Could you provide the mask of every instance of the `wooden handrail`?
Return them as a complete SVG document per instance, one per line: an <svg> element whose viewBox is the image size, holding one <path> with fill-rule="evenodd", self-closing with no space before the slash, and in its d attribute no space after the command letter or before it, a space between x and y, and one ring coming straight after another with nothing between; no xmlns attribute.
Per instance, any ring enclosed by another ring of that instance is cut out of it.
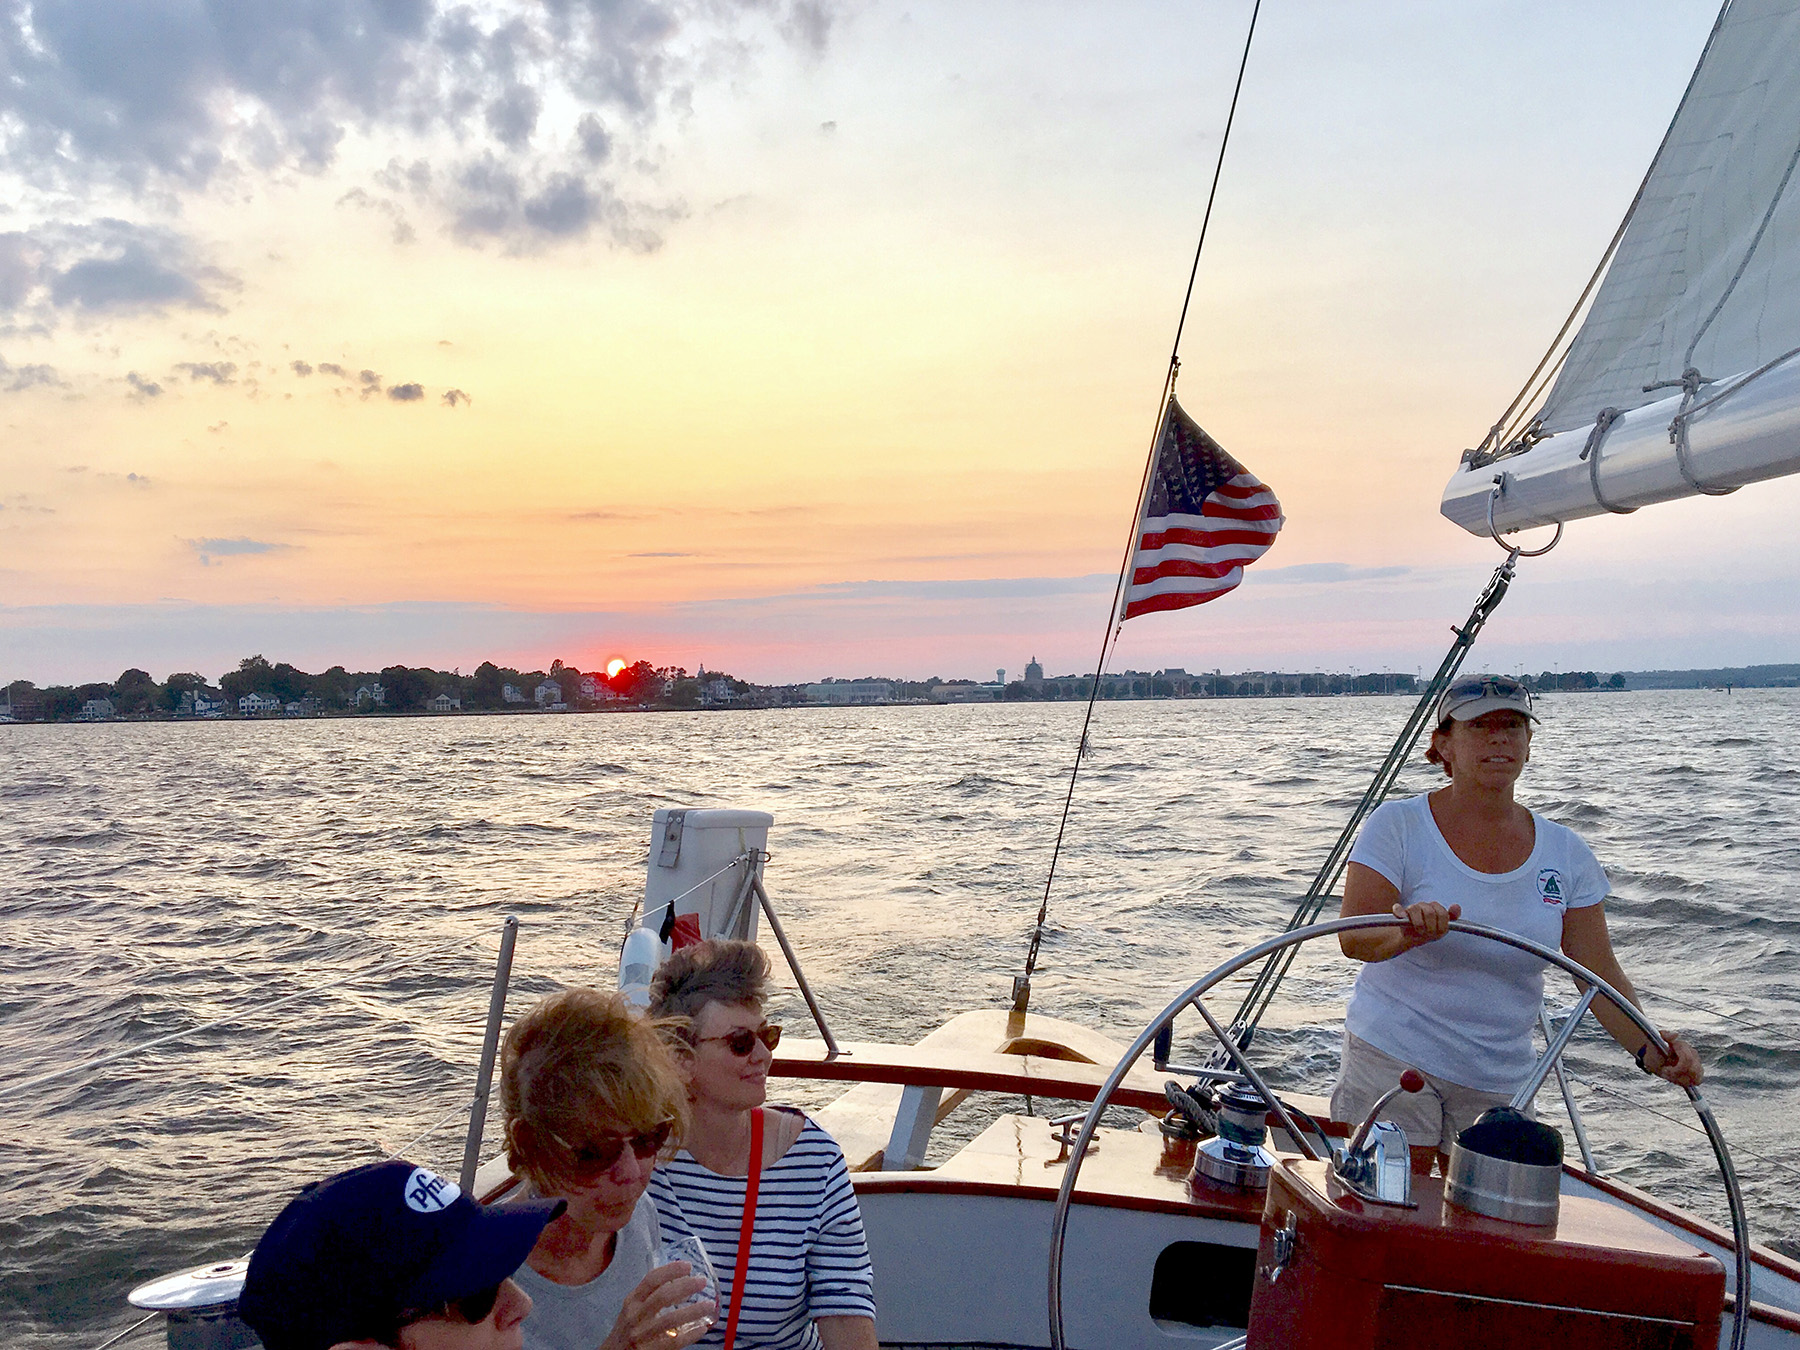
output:
<svg viewBox="0 0 1800 1350"><path fill-rule="evenodd" d="M1064 1059L924 1045L904 1046L862 1042L842 1043L838 1057L828 1058L822 1041L785 1039L775 1053L771 1076L842 1082L868 1082L997 1092L1074 1101L1093 1101L1111 1067ZM1115 1104L1160 1113L1168 1109L1160 1078L1148 1070L1134 1067L1115 1095Z"/></svg>

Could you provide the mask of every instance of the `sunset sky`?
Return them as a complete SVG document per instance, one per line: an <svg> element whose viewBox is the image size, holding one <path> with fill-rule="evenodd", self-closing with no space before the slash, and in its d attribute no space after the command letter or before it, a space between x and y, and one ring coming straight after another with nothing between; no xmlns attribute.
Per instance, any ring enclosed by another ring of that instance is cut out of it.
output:
<svg viewBox="0 0 1800 1350"><path fill-rule="evenodd" d="M771 681L872 673L983 677L1035 655L1053 672L1090 668L1125 538L1250 3L510 3L35 0L0 21L0 681L109 679L128 666L218 674L252 651L301 666L602 664L615 654ZM1132 621L1114 666L1429 669L1501 554L1436 514L1443 482L1531 369L1610 235L1670 116L1713 14L1693 3L1316 3L1265 6L1182 351L1186 408L1281 497L1288 525L1239 591L1212 605ZM1574 525L1555 553L1525 565L1479 664L1608 669L1800 660L1794 482Z"/></svg>

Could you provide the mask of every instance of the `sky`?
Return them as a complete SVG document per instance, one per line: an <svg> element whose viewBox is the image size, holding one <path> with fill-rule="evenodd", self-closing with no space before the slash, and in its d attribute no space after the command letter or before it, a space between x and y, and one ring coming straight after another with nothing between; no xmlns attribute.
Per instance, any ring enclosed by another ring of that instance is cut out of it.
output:
<svg viewBox="0 0 1800 1350"><path fill-rule="evenodd" d="M1092 669L1126 537L1251 5L1247 3L912 3L338 0L19 0L0 23L0 680L86 681L134 667L219 674L253 652L306 667L602 665L614 656L777 681L866 674L984 678L1037 657L1051 673ZM1525 379L1606 244L1671 114L1713 16L1687 3L1316 3L1264 6L1181 348L1183 406L1280 496L1287 522L1275 546L1223 600L1127 623L1112 668L1431 669L1502 554L1437 515L1444 481ZM1556 551L1527 563L1474 660L1496 668L1635 669L1800 660L1793 481L1572 525Z"/></svg>

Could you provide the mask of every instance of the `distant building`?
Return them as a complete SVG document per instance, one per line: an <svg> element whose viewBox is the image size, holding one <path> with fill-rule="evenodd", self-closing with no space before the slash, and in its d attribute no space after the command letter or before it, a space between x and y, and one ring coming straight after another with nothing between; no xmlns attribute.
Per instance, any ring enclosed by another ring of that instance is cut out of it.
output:
<svg viewBox="0 0 1800 1350"><path fill-rule="evenodd" d="M729 703L737 697L737 691L731 679L716 677L702 682L701 687L702 698L704 702L715 704Z"/></svg>
<svg viewBox="0 0 1800 1350"><path fill-rule="evenodd" d="M79 720L102 720L112 718L115 714L114 705L107 698L85 700L78 715Z"/></svg>
<svg viewBox="0 0 1800 1350"><path fill-rule="evenodd" d="M283 702L272 694L252 692L241 697L238 701L238 709L241 714L253 716L281 712Z"/></svg>
<svg viewBox="0 0 1800 1350"><path fill-rule="evenodd" d="M936 703L964 703L997 701L1003 696L1004 683L984 684L966 680L960 680L937 684L930 690L930 697Z"/></svg>
<svg viewBox="0 0 1800 1350"><path fill-rule="evenodd" d="M1025 683L1030 684L1040 683L1044 680L1043 668L1034 655L1025 667L1023 679Z"/></svg>
<svg viewBox="0 0 1800 1350"><path fill-rule="evenodd" d="M359 687L354 696L354 703L358 708L369 707L385 707L385 690L383 685L377 682L372 684Z"/></svg>
<svg viewBox="0 0 1800 1350"><path fill-rule="evenodd" d="M204 689L183 691L175 711L177 717L196 717L215 718L223 715L226 706L222 696L215 696L213 692Z"/></svg>
<svg viewBox="0 0 1800 1350"><path fill-rule="evenodd" d="M534 701L538 706L553 708L563 706L563 690L559 683L553 680L545 680L537 686L534 692Z"/></svg>
<svg viewBox="0 0 1800 1350"><path fill-rule="evenodd" d="M503 684L502 691L503 701L508 704L525 704L532 701L529 695L521 688L512 684Z"/></svg>
<svg viewBox="0 0 1800 1350"><path fill-rule="evenodd" d="M809 703L831 705L875 705L893 703L895 696L895 687L892 681L878 680L829 680L806 685L806 699Z"/></svg>
<svg viewBox="0 0 1800 1350"><path fill-rule="evenodd" d="M461 712L461 705L460 698L442 692L427 702L427 708L434 713Z"/></svg>

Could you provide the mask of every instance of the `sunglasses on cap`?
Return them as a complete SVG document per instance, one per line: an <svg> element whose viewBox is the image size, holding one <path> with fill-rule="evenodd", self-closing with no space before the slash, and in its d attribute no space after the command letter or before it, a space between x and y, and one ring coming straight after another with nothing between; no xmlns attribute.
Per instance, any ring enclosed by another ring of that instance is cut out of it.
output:
<svg viewBox="0 0 1800 1350"><path fill-rule="evenodd" d="M403 1327L430 1318L444 1318L473 1325L484 1323L492 1314L500 1296L501 1283L490 1286L448 1301L432 1309L403 1311L399 1317L399 1325Z"/></svg>
<svg viewBox="0 0 1800 1350"><path fill-rule="evenodd" d="M692 1043L696 1045L714 1041L723 1042L728 1051L739 1057L748 1057L758 1041L771 1052L779 1045L783 1029L777 1025L766 1023L757 1028L738 1028L730 1032L715 1036L692 1038Z"/></svg>
<svg viewBox="0 0 1800 1350"><path fill-rule="evenodd" d="M1451 684L1444 695L1444 703L1448 705L1486 696L1495 696L1512 700L1522 700L1528 707L1531 702L1531 692L1524 683L1511 677L1488 675L1461 679Z"/></svg>
<svg viewBox="0 0 1800 1350"><path fill-rule="evenodd" d="M549 1136L569 1154L572 1174L576 1176L592 1176L612 1170L628 1147L639 1161L648 1160L658 1155L666 1146L672 1134L675 1121L665 1120L649 1131L630 1135L610 1135L583 1146L573 1145L553 1134Z"/></svg>

